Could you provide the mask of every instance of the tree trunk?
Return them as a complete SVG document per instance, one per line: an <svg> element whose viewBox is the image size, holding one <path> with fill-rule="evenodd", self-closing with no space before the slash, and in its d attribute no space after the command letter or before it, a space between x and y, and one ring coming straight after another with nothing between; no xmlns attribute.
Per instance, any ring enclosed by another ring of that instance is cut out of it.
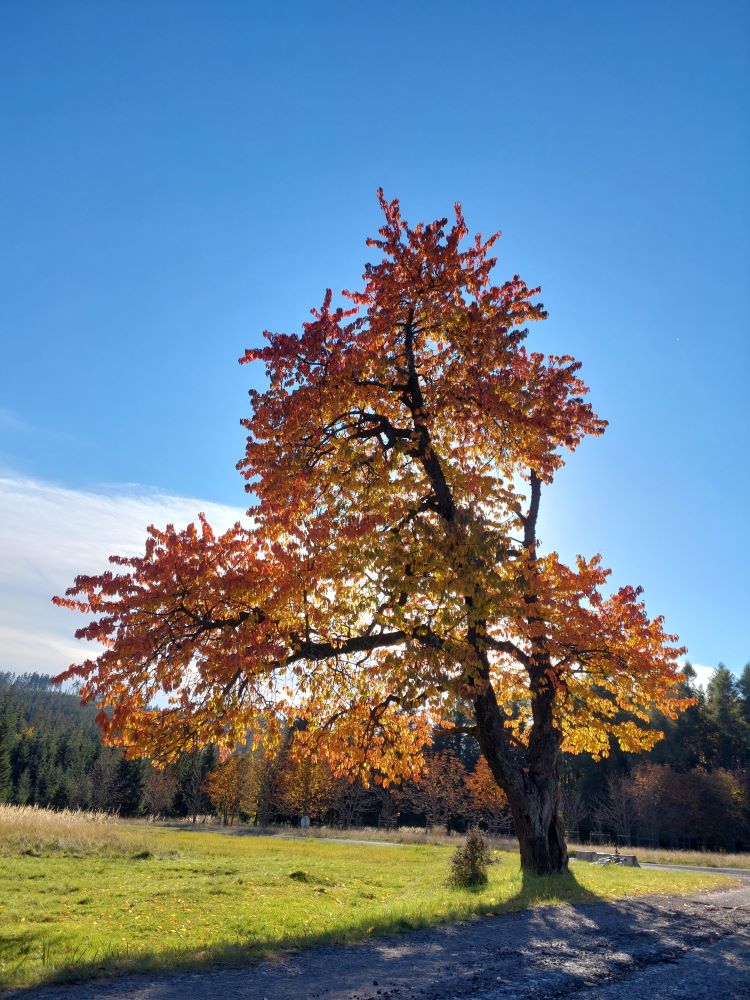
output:
<svg viewBox="0 0 750 1000"><path fill-rule="evenodd" d="M565 836L559 768L560 733L553 724L552 708L553 692L547 689L533 695L533 724L527 748L510 744L503 716L490 681L486 681L474 701L480 747L498 785L507 795L520 848L522 870L540 875L563 873L568 870L568 857Z"/></svg>
<svg viewBox="0 0 750 1000"><path fill-rule="evenodd" d="M541 875L555 874L567 871L568 859L559 781L556 774L541 782L524 774L524 794L508 796L520 849L522 869Z"/></svg>

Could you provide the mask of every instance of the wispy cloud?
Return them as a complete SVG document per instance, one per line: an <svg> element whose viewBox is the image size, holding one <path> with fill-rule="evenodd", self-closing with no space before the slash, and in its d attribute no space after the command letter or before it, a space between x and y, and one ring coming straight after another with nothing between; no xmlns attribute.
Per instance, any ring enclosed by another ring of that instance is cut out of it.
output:
<svg viewBox="0 0 750 1000"><path fill-rule="evenodd" d="M147 524L184 526L203 511L216 529L223 530L245 515L243 509L190 498L169 496L135 487L109 488L100 492L74 490L39 481L12 477L0 478L0 669L20 672L28 670L55 673L86 656L86 645L73 640L73 633L83 622L70 612L51 605L51 596L64 592L78 573L96 573L106 568L109 554L134 555L143 550Z"/></svg>
<svg viewBox="0 0 750 1000"><path fill-rule="evenodd" d="M244 509L191 498L171 496L132 485L101 486L94 490L76 490L0 472L0 670L58 672L84 657L91 648L73 639L73 633L85 620L51 604L51 595L63 593L78 573L96 573L106 568L109 554L134 555L143 550L147 524L184 526L203 511L216 530L223 530L244 517ZM704 689L715 668L693 663L697 683Z"/></svg>
<svg viewBox="0 0 750 1000"><path fill-rule="evenodd" d="M30 430L30 426L11 410L5 407L0 406L0 429L19 432L26 432Z"/></svg>

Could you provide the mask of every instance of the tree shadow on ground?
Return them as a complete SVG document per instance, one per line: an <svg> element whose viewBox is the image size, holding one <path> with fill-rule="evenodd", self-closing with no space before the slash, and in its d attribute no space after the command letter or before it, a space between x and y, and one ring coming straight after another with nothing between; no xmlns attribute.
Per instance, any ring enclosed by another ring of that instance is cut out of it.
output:
<svg viewBox="0 0 750 1000"><path fill-rule="evenodd" d="M416 914L396 915L385 906L381 914L370 913L352 920L347 928L320 932L309 930L302 934L290 933L282 937L252 933L243 938L214 943L204 947L128 953L129 949L105 949L89 959L70 962L62 939L45 941L47 974L42 979L47 984L68 984L106 977L153 973L167 975L184 972L206 972L250 966L266 958L282 955L288 956L326 946L345 946L367 941L406 940L405 936L423 931L440 930L478 920L525 911L538 907L554 907L560 903L579 904L604 901L599 896L580 884L569 870L564 874L541 876L521 872L521 888L516 894L504 899L487 898L487 886L456 890L456 909L433 919ZM465 904L467 894L471 900L468 913Z"/></svg>
<svg viewBox="0 0 750 1000"><path fill-rule="evenodd" d="M564 872L551 875L538 875L521 869L521 889L505 902L501 908L505 911L516 911L542 905L551 905L564 903L573 904L607 902L605 898L580 883L573 872L569 869Z"/></svg>
<svg viewBox="0 0 750 1000"><path fill-rule="evenodd" d="M405 953L410 953L417 965L426 952L448 954L458 947L475 951L481 939L484 952L521 956L535 975L547 974L550 958L549 945L553 942L556 976L566 983L584 983L589 973L581 970L581 949L602 955L613 949L620 953L609 957L611 969L633 965L636 953L647 955L646 961L672 961L664 956L663 908L651 898L606 899L580 882L574 869L563 873L544 877L521 871L519 888L510 898L491 900L484 890L460 890L465 902L467 891L471 897L471 914L457 900L456 913L447 913L442 921L398 917L385 907L382 914L370 914L352 922L346 931L272 937L258 934L219 943L206 948L125 955L113 952L68 968L59 966L45 978L47 982L69 983L105 977L139 974L166 976L188 971L210 973L252 966L266 957L284 955L286 962L302 966L320 964L341 976L349 960L343 946L372 940L370 972L386 975ZM166 980L148 995L156 997L178 996ZM671 955L676 946L671 944L666 954Z"/></svg>

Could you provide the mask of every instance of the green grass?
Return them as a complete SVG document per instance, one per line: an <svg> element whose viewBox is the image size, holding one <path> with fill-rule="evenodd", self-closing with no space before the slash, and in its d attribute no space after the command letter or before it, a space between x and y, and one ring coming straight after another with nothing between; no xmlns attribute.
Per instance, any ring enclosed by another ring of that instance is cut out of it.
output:
<svg viewBox="0 0 750 1000"><path fill-rule="evenodd" d="M63 979L79 979L118 971L165 970L244 962L279 950L333 941L341 942L463 918L541 905L619 898L650 893L690 892L728 883L721 876L574 865L570 876L549 879L521 877L517 855L499 852L487 887L474 893L446 887L451 848L431 845L370 846L170 830L124 824L107 825L104 847L92 835L83 849L78 835L68 849L48 831L44 836L14 841L0 815L2 894L0 901L0 985L5 988Z"/></svg>
<svg viewBox="0 0 750 1000"><path fill-rule="evenodd" d="M415 844L429 844L455 847L461 839L460 835L453 833L448 834L441 828L427 830L423 827L402 827L392 830L369 827L356 827L345 829L322 826L308 829L305 836L338 839L356 839L360 840ZM625 854L635 854L642 862L696 866L737 868L750 870L750 853L736 853L719 851L634 847L620 845L620 851ZM215 817L203 817L200 827L233 834L240 830L250 833L259 833L258 828L242 826L222 828ZM493 848L514 853L517 849L517 842L511 836L486 836ZM590 845L571 841L567 844L571 852L577 849L588 850L614 851L614 844ZM269 826L261 831L270 834L291 834L300 835L300 831L280 826ZM163 824L173 828L193 828L189 820L170 820ZM144 824L148 821L130 821L133 825Z"/></svg>

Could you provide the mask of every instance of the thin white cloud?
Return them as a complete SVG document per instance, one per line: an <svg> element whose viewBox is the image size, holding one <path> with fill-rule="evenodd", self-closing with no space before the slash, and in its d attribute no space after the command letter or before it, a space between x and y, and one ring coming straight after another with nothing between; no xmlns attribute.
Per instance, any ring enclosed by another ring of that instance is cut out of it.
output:
<svg viewBox="0 0 750 1000"><path fill-rule="evenodd" d="M238 520L245 520L244 509L191 498L170 496L135 486L110 486L88 491L76 490L0 472L0 670L57 673L86 656L92 649L72 636L85 619L51 604L51 596L63 593L78 573L97 573L106 568L109 554L132 555L142 552L148 524L185 526L203 511L216 530L223 531ZM704 690L715 668L693 662L697 684Z"/></svg>
<svg viewBox="0 0 750 1000"><path fill-rule="evenodd" d="M30 430L29 425L24 421L13 411L5 407L0 407L0 429L22 432Z"/></svg>
<svg viewBox="0 0 750 1000"><path fill-rule="evenodd" d="M38 481L10 476L0 479L0 670L56 673L87 655L87 644L74 641L73 634L85 619L51 604L51 596L63 593L78 573L97 573L106 568L109 554L133 555L143 551L147 525L173 523L179 528L196 519L201 510L215 529L222 531L244 517L244 509L188 498L170 496L129 487L98 492L74 490Z"/></svg>

